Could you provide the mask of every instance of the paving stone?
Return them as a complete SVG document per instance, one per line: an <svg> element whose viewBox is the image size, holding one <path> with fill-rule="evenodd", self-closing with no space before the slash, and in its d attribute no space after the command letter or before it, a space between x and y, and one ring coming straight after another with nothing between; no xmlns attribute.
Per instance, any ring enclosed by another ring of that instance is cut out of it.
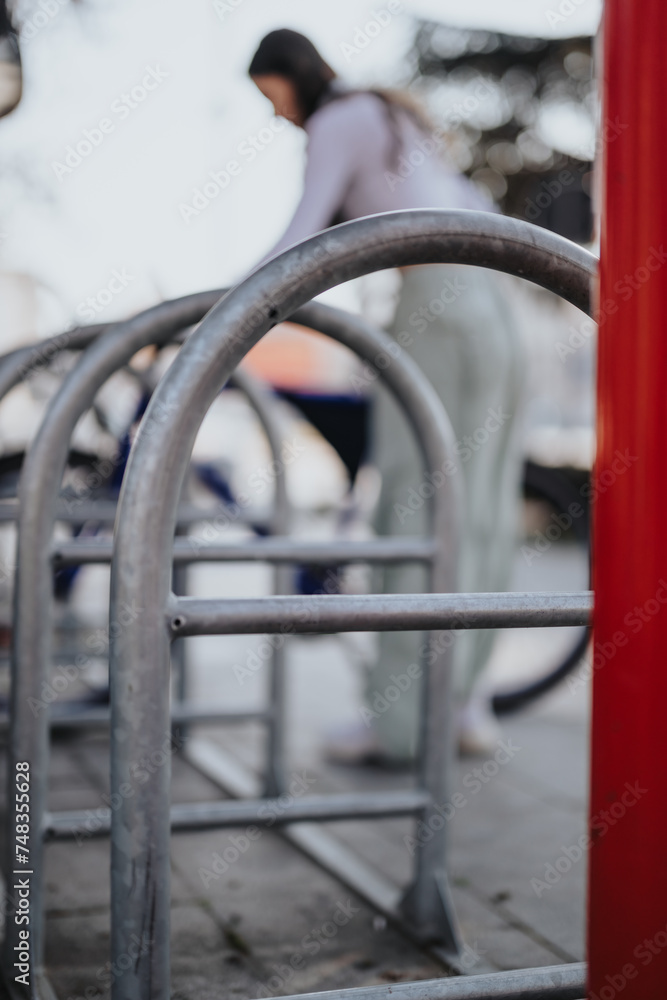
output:
<svg viewBox="0 0 667 1000"><path fill-rule="evenodd" d="M500 971L510 969L546 966L559 963L561 959L548 947L531 937L529 930L510 925L500 911L498 906L487 900L480 899L465 878L454 878L452 886L452 893L465 945L462 956L463 966L467 974L481 974L488 971Z"/></svg>
<svg viewBox="0 0 667 1000"><path fill-rule="evenodd" d="M67 912L83 908L99 908L108 909L110 897L109 877L110 847L108 838L91 839L79 844L73 841L47 844L45 850L45 901L47 912L52 910L61 915Z"/></svg>
<svg viewBox="0 0 667 1000"><path fill-rule="evenodd" d="M102 913L84 912L49 916L45 944L45 959L50 981L60 999L78 998L85 1000L97 1000L101 997L108 998L111 976L109 954L109 915L107 907Z"/></svg>

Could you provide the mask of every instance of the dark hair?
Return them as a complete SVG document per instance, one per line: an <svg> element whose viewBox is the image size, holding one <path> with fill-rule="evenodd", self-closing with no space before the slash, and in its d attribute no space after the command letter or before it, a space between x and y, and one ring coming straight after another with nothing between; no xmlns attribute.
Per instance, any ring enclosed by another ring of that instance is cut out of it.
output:
<svg viewBox="0 0 667 1000"><path fill-rule="evenodd" d="M317 108L336 76L334 71L323 58L309 39L294 30L284 28L273 31L263 38L251 62L248 72L251 77L272 74L276 74L286 78L293 82L304 119L308 118Z"/></svg>
<svg viewBox="0 0 667 1000"><path fill-rule="evenodd" d="M284 77L293 82L304 121L325 103L347 97L360 92L335 85L337 75L307 37L293 30L284 28L272 31L263 38L250 64L248 72L251 77L274 74ZM428 134L432 129L432 125L421 107L409 94L377 88L367 88L366 92L373 94L383 102L388 119L392 137L392 146L389 156L389 166L395 169L402 146L400 115L407 115L423 133Z"/></svg>
<svg viewBox="0 0 667 1000"><path fill-rule="evenodd" d="M4 37L9 35L15 31L12 18L12 6L9 2L9 0L0 0L0 37Z"/></svg>

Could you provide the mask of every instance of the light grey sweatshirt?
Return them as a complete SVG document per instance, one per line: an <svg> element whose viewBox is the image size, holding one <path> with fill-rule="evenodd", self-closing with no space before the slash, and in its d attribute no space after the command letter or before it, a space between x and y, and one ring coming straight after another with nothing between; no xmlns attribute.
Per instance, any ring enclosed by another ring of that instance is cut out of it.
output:
<svg viewBox="0 0 667 1000"><path fill-rule="evenodd" d="M283 235L264 260L333 224L373 214L396 210L420 208L467 208L493 211L494 207L470 180L449 169L442 160L443 139L440 131L429 136L421 130L406 110L398 109L395 120L399 141L398 150L386 104L378 95L368 92L353 92L346 96L330 101L311 115L305 125L308 141L303 194L292 219Z"/></svg>

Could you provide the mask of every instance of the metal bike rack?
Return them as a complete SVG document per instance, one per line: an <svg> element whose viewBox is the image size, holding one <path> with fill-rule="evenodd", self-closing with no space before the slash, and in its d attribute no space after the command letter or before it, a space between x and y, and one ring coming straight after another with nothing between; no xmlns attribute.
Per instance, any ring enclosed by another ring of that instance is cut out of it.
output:
<svg viewBox="0 0 667 1000"><path fill-rule="evenodd" d="M170 773L168 760L133 796L124 797L132 763L159 747L169 724L169 645L176 636L199 634L278 633L288 624L294 631L448 629L586 624L593 606L591 594L452 594L453 568L444 557L455 529L447 488L435 495L432 511L437 550L432 567L435 593L429 595L290 597L249 600L194 600L170 594L171 552L180 489L197 430L215 394L249 350L270 329L304 303L334 285L382 268L438 263L475 264L527 278L588 311L590 282L595 274L596 259L577 245L527 223L480 212L421 210L370 217L336 227L292 247L256 271L211 311L160 383L138 432L121 494L112 575L111 620L124 603L140 598L144 613L113 639L110 652L112 695L111 759L112 787L120 803L111 816L112 862L112 961L131 955L133 935L150 943L112 987L114 1000L167 1000L169 993L169 828L233 825L250 821L261 824L261 800L238 803L209 803L169 808ZM419 787L411 792L386 795L308 796L282 812L288 831L299 836L297 821L415 813L426 822L447 790L449 661L441 654L426 682ZM415 879L399 907L415 935L453 947L454 919L446 901L445 837L436 835L420 853ZM576 997L584 982L580 965L564 972L538 976L536 969L514 973L511 997ZM502 996L487 978L486 992L461 993L458 983L443 981L428 993L412 987L414 997ZM448 433L442 408L429 411L431 394L420 401L428 420L441 427L433 448L447 458ZM389 386L397 391L410 365L401 351L383 373ZM371 1000L405 987L383 986L362 991ZM372 349L357 343L357 353L373 364ZM365 882L356 871L342 874L349 885Z"/></svg>
<svg viewBox="0 0 667 1000"><path fill-rule="evenodd" d="M121 325L117 324L98 324L75 328L32 345L16 349L0 357L0 405L8 393L26 377L49 367L59 354L65 351L80 352L89 346L107 329ZM231 381L245 396L257 415L266 435L273 460L278 460L281 443L275 429L272 399L253 378L239 370ZM55 520L80 523L90 519L109 524L115 519L116 502L92 499L58 506ZM284 534L289 518L289 508L282 470L280 465L275 480L275 495L272 517L266 527L271 534ZM108 720L108 711L103 709L87 713L55 712L50 715L51 728L85 726ZM0 522L19 521L19 503L17 499L0 501ZM179 508L179 525L181 529L193 521L204 519L200 507L181 504ZM203 293L202 313L223 295L226 289ZM57 548L53 553L54 568L58 569L65 565L81 565L81 561L69 552L69 558L61 562ZM187 573L187 560L175 559L175 571L184 580ZM8 727L9 713L0 712L0 732ZM111 543L107 542L110 553L99 558L83 560L89 562L110 561ZM177 706L175 713L178 722L185 722L183 710ZM219 510L206 513L206 520L225 512L224 506ZM197 713L197 720L211 719L211 712ZM171 339L178 342L181 331L177 330ZM185 679L185 669L183 663L180 668L180 678ZM179 687L179 699L182 700L183 686L182 682ZM80 545L84 539L76 539L73 546ZM50 410L43 419L48 423ZM276 660L280 659L280 652L276 649Z"/></svg>
<svg viewBox="0 0 667 1000"><path fill-rule="evenodd" d="M42 837L71 837L84 823L80 814L45 815L49 719L46 712L35 718L29 707L29 697L39 700L42 682L46 679L50 658L50 630L44 626L50 621L52 604L50 584L52 559L60 566L110 561L112 549L110 540L75 539L53 545L52 538L57 512L57 500L73 428L105 380L146 343L166 343L178 330L199 320L222 294L215 291L164 304L85 342L92 344L51 402L37 437L25 460L20 492L26 499L20 508L18 564L15 605L15 636L11 743L17 760L32 760L32 804L33 836L30 847L33 866L31 915L33 939L32 957L39 994L48 995L48 985L40 970L43 944L41 872ZM271 527L275 536L236 544L191 544L186 537L174 539L174 565L181 566L200 561L261 561L275 564L277 592L285 585L280 576L291 563L304 561L313 564L415 560L427 562L435 557L434 544L396 540L343 544L295 542L275 534L285 532L288 513L283 475L277 476L277 503ZM177 705L171 722L216 721L236 722L254 719L264 722L269 732L264 794L278 795L283 788L283 651L278 649L271 665L271 691L269 711L212 712ZM296 311L294 320L327 333L336 329L348 330L347 341L366 338L375 352L390 345L385 337L371 333L353 317L325 306L311 305ZM233 378L246 393L268 435L274 457L282 444L272 427L271 408L249 378L236 371ZM221 771L229 777L229 766L202 741L192 741L192 762L222 783ZM49 720L71 725L76 720L86 725L108 723L108 712L93 708L78 715ZM12 924L10 920L4 955L6 979L10 964ZM15 358L6 385L18 381L17 368L24 365L23 357ZM430 391L421 376L417 391ZM210 515L200 510L200 521ZM95 833L105 833L104 823ZM418 797L405 800L412 806ZM91 516L96 516L93 502Z"/></svg>
<svg viewBox="0 0 667 1000"><path fill-rule="evenodd" d="M224 292L216 290L161 304L126 323L81 328L31 347L20 349L0 359L0 399L20 382L32 363L54 358L61 350L83 351L95 342L96 356L90 366L85 356L68 376L47 409L35 442L26 455L19 492L31 502L21 502L17 509L18 540L12 668L12 706L9 714L10 740L20 731L24 737L24 746L33 743L28 759L33 760L31 801L33 826L36 837L43 838L48 764L48 725L106 725L109 719L109 709L61 714L54 719L46 711L35 717L28 699L40 700L41 685L47 678L51 660L52 568L59 565L57 545L53 551L50 539L59 514L57 503L73 428L107 378L127 363L140 347L154 343L164 346L188 326L198 321ZM266 435L273 460L279 458L281 442L276 430L273 404L265 390L248 374L238 371L232 381L247 398ZM238 722L257 717L266 723L271 745L276 744L274 714L263 711L224 713L178 704L172 720L180 725L195 721ZM43 912L41 878L41 854L33 854L34 871L31 916L35 945L31 957L40 978ZM290 511L282 469L276 474L273 513L268 529L274 534L285 533ZM96 519L99 505L108 516L107 508L117 505L93 500L84 504L86 516ZM184 520L207 520L218 512L199 509ZM79 565L92 561L69 551L68 565ZM94 562L110 562L111 544L102 542L102 556ZM199 559L191 547L189 557L176 562L182 568ZM279 649L271 665L280 674L282 665ZM40 645L25 643L29 635L41 637ZM9 980L10 957L5 953L5 978ZM73 539L74 548L86 544L86 539ZM73 519L83 520L81 514L73 514Z"/></svg>

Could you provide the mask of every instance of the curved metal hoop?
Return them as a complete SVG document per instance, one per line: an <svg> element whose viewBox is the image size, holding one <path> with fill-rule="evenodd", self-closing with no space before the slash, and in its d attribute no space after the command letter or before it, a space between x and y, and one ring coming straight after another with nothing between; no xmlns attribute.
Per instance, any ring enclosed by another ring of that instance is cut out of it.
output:
<svg viewBox="0 0 667 1000"><path fill-rule="evenodd" d="M590 283L596 272L596 258L574 244L529 224L486 213L430 210L393 213L362 219L334 228L292 247L251 275L211 311L160 384L144 417L129 464L120 501L115 560L112 571L112 611L140 594L144 614L113 640L111 651L112 679L112 791L125 782L131 761L140 756L149 740L157 746L169 715L166 698L169 633L168 618L171 547L179 493L197 430L216 393L248 351L271 327L291 315L299 306L332 286L378 269L429 263L476 264L526 278L558 294L588 312ZM114 960L126 952L131 934L153 927L152 948L123 979L123 996L164 998L169 995L168 869L169 817L165 810L169 778L167 765L140 797L124 800L112 819L112 947Z"/></svg>
<svg viewBox="0 0 667 1000"><path fill-rule="evenodd" d="M50 659L51 641L49 625L51 606L51 540L56 517L55 506L72 431L105 380L145 344L168 344L180 330L199 321L225 292L213 290L161 304L100 334L99 327L83 330L77 348L92 344L55 395L26 461L21 486L23 495L19 523L19 547L12 689L15 701L12 716L10 750L14 760L31 760L33 777L32 799L34 826L31 836L32 858L41 858L48 755L48 721L45 713L34 719L29 700L38 698ZM409 399L411 415L425 452L425 460L434 467L442 464L447 455L441 443L451 433L437 396L408 357L395 365L393 375ZM343 341L370 359L392 347L390 339L358 318L321 304L311 303L294 312L294 321ZM274 432L266 405L247 378L236 371L232 377L250 398L276 454L280 444ZM437 526L441 536L452 533L448 526L454 517L456 483L450 490L443 490L435 505ZM38 968L41 962L41 880L33 878L33 958ZM434 585L441 589L452 588L448 575L451 557L430 553ZM280 736L276 728L282 691L273 689L274 712L268 723L273 756L280 760ZM276 481L275 531L284 531L286 506L285 486L282 474ZM19 353L8 356L8 383L19 381L26 357ZM72 345L71 339L52 338L49 355ZM280 669L275 669L275 682L280 687ZM402 371L412 368L412 382ZM4 955L12 958L10 945Z"/></svg>

